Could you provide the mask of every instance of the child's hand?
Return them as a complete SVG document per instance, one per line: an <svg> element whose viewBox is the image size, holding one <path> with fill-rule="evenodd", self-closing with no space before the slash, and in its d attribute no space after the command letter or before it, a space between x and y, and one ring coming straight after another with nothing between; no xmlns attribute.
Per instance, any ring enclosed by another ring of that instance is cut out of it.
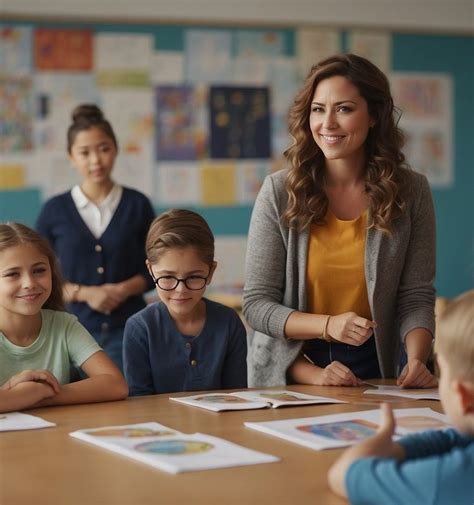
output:
<svg viewBox="0 0 474 505"><path fill-rule="evenodd" d="M348 470L352 463L359 459L372 456L375 456L400 460L405 459L405 451L401 445L392 441L392 436L395 432L396 424L390 404L381 404L381 419L379 427L375 435L360 443L351 447L344 452L329 470L328 477L329 484L332 490L338 494L347 497L347 491L345 485L345 478Z"/></svg>
<svg viewBox="0 0 474 505"><path fill-rule="evenodd" d="M40 382L46 384L53 390L54 394L59 393L60 385L56 378L52 373L47 370L25 370L19 373L14 376L6 383L1 388L7 390L13 388L24 382Z"/></svg>
<svg viewBox="0 0 474 505"><path fill-rule="evenodd" d="M56 396L57 392L53 389L49 383L43 382L37 382L33 381L31 382L23 382L15 387L15 391L16 390L26 397L31 398L31 405L28 407L32 407L42 401Z"/></svg>
<svg viewBox="0 0 474 505"><path fill-rule="evenodd" d="M397 385L398 385L404 388L428 388L437 387L437 381L436 377L432 375L425 365L421 360L415 358L413 359L409 359L402 371L397 381Z"/></svg>

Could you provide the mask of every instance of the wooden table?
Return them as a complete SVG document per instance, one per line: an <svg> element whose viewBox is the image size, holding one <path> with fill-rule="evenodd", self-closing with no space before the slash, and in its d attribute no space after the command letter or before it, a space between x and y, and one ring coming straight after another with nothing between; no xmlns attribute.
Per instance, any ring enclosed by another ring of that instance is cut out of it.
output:
<svg viewBox="0 0 474 505"><path fill-rule="evenodd" d="M167 395L157 395L108 403L35 409L28 412L57 423L57 427L30 431L0 433L0 505L144 505L201 504L205 505L290 504L300 505L311 504L335 505L346 503L331 493L326 482L327 470L342 450L315 451L243 427L243 421L265 421L304 417L378 408L375 397L360 395L365 388L350 388L295 386L287 389L348 400L352 403L215 413L170 401ZM69 437L68 433L80 429L145 422L156 421L185 433L201 432L220 437L244 446L280 457L282 461L275 463L172 475ZM391 397L395 407L430 407L442 413L440 401L414 401Z"/></svg>

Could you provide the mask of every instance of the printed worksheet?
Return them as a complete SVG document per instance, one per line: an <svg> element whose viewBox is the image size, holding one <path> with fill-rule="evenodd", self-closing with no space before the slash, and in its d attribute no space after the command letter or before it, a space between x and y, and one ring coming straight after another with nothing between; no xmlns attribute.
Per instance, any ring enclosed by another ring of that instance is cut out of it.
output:
<svg viewBox="0 0 474 505"><path fill-rule="evenodd" d="M184 434L155 422L81 430L69 434L73 437L101 447L144 463L161 470L172 473L177 473L274 462L279 461L277 457L252 450L213 436L200 433L190 434Z"/></svg>
<svg viewBox="0 0 474 505"><path fill-rule="evenodd" d="M380 410L371 410L369 411L353 412L307 418L293 419L265 422L244 422L245 426L264 433L293 442L300 445L317 450L345 447L359 442L375 434L378 428L380 419ZM418 409L398 409L394 410L397 425L395 439L400 436L422 431L437 429L446 429L450 427L447 417L428 408Z"/></svg>

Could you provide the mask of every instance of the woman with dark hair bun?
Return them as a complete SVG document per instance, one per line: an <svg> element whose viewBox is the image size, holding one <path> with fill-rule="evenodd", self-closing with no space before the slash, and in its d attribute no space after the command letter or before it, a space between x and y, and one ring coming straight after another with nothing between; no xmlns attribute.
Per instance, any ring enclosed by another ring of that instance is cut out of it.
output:
<svg viewBox="0 0 474 505"><path fill-rule="evenodd" d="M65 279L64 296L70 310L92 334L117 365L123 370L122 359L123 331L127 318L145 306L143 293L153 287L146 270L144 246L148 228L155 215L149 199L138 191L118 185L112 178L112 171L118 151L118 143L111 124L105 119L101 110L94 104L84 104L76 107L72 113L72 122L67 133L67 147L70 160L82 177L82 183L65 193L55 196L44 205L36 224L37 230L49 240L58 256Z"/></svg>
<svg viewBox="0 0 474 505"><path fill-rule="evenodd" d="M289 130L294 143L284 152L290 168L268 176L255 203L249 231L243 308L246 318L255 331L249 351L249 386L267 386L292 382L311 384L357 386L363 379L397 377L401 387L431 387L437 383L425 364L430 351L434 332L435 221L431 194L426 178L409 168L401 151L403 136L397 125L398 117L386 76L368 60L352 54L329 57L312 68L289 112ZM400 343L406 347L407 365L398 370Z"/></svg>

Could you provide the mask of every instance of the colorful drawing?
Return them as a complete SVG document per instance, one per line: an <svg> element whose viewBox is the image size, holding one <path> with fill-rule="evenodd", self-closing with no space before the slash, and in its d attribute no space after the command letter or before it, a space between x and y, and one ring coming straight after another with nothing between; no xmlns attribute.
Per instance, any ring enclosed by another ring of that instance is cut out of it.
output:
<svg viewBox="0 0 474 505"><path fill-rule="evenodd" d="M156 146L157 160L194 160L202 156L203 143L199 136L197 125L196 96L193 88L189 86L157 86L156 91Z"/></svg>
<svg viewBox="0 0 474 505"><path fill-rule="evenodd" d="M89 435L100 437L112 437L135 438L140 437L161 436L165 436L174 435L176 432L162 430L158 431L147 428L140 428L108 428L101 430L91 431L85 432Z"/></svg>
<svg viewBox="0 0 474 505"><path fill-rule="evenodd" d="M141 452L168 455L185 455L203 453L207 452L214 448L214 445L206 442L187 440L170 440L166 441L156 441L140 444L134 447L136 451Z"/></svg>
<svg viewBox="0 0 474 505"><path fill-rule="evenodd" d="M34 33L34 43L35 65L37 70L58 70L91 71L93 67L93 43L92 32L87 30L36 29Z"/></svg>
<svg viewBox="0 0 474 505"><path fill-rule="evenodd" d="M32 27L0 26L0 66L3 74L11 76L25 76L31 73L32 65L32 54L31 50L32 40Z"/></svg>
<svg viewBox="0 0 474 505"><path fill-rule="evenodd" d="M331 423L307 425L305 426L297 426L296 429L305 432L339 441L346 441L355 442L363 440L374 434L378 427L375 423L361 419L355 419L355 420L335 422Z"/></svg>
<svg viewBox="0 0 474 505"><path fill-rule="evenodd" d="M249 403L249 401L235 396L225 395L211 395L207 396L199 396L194 398L195 401L201 401L213 403Z"/></svg>
<svg viewBox="0 0 474 505"><path fill-rule="evenodd" d="M265 87L240 87L221 86L210 88L209 106L210 112L211 137L210 144L210 157L224 159L252 159L271 158L270 139L270 115L269 90Z"/></svg>
<svg viewBox="0 0 474 505"><path fill-rule="evenodd" d="M402 428L410 432L415 432L447 428L450 426L442 420L436 419L432 417L422 416L406 416L397 418L396 422L398 427Z"/></svg>
<svg viewBox="0 0 474 505"><path fill-rule="evenodd" d="M31 151L33 146L33 117L32 84L29 78L6 78L0 78L0 152L5 153L15 153L27 151Z"/></svg>

